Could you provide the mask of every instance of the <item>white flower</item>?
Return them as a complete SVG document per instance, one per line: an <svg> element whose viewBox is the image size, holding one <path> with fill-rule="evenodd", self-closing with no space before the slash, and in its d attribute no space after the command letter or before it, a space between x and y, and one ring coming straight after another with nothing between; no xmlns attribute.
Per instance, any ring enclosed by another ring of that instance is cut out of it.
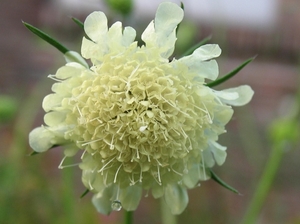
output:
<svg viewBox="0 0 300 224"><path fill-rule="evenodd" d="M189 56L169 62L169 58L173 52L176 39L175 29L183 17L183 10L174 3L162 3L158 8L155 18L141 35L146 45L139 47L134 40L136 33L132 27L122 28L122 24L118 21L108 29L106 17L103 12L94 12L88 16L84 24L86 34L91 40L83 38L81 51L84 58L91 60L93 65L89 68L83 63L71 62L60 68L53 78L59 81L52 86L53 93L44 98L43 107L47 113L44 118L45 125L30 132L30 145L36 152L43 152L57 145L65 145L65 156L70 157L81 151L82 181L87 188L95 193L93 202L100 213L109 214L112 209L111 204L119 200L125 210L135 210L139 203L143 190L151 190L154 198L164 197L173 214L180 214L188 204L187 188L194 188L200 181L209 179L206 169L217 164L222 166L226 157L226 148L217 143L218 136L225 132L225 124L231 119L233 111L230 105L240 106L249 102L254 92L248 85L221 91L216 91L206 86L206 79L215 80L218 75L218 64L213 58L220 56L221 51L218 45L207 45L199 47Z"/></svg>

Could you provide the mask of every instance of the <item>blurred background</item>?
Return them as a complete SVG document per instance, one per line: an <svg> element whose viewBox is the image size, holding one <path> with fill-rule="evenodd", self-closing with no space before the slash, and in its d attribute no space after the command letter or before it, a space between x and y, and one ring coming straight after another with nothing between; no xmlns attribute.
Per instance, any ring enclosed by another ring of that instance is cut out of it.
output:
<svg viewBox="0 0 300 224"><path fill-rule="evenodd" d="M139 36L154 17L158 4L163 1L155 0L148 1L134 0L131 6L122 6L120 10L107 4L108 1L112 3L125 2L120 0L1 0L0 5L0 143L0 223L75 223L121 223L123 212L115 212L107 217L97 213L90 201L90 194L80 200L80 196L85 190L81 183L81 171L77 168L57 170L63 153L59 150L54 150L42 155L28 156L31 152L28 143L28 134L31 129L43 123L42 98L51 91L52 81L46 78L48 74L54 74L58 68L64 64L64 57L55 49L35 36L23 26L22 21L28 22L51 35L72 50L79 51L83 32L69 17L75 17L83 21L86 16L93 11L100 10L105 12L109 19L110 24L120 19L124 25L134 26ZM247 59L256 55L256 59L248 65L235 77L217 88L233 87L242 84L250 84L255 91L255 96L249 105L236 109L233 119L227 126L228 132L220 137L220 142L228 147L228 159L222 167L215 167L214 170L221 178L241 192L242 196L230 192L213 181L202 182L200 187L189 191L190 202L186 210L178 218L178 223L240 223L249 203L271 150L272 141L269 137L270 124L289 113L296 101L295 95L299 88L300 16L300 2L296 0L183 0L185 7L185 17L179 30L175 56L179 57L188 48L208 36L212 35L211 43L218 43L223 51L218 61L221 75L226 74ZM277 175L259 217L258 223L287 224L300 224L300 218L300 182L299 143L286 149ZM135 223L151 224L160 222L160 212L159 203L150 196L142 199L140 206L134 215Z"/></svg>

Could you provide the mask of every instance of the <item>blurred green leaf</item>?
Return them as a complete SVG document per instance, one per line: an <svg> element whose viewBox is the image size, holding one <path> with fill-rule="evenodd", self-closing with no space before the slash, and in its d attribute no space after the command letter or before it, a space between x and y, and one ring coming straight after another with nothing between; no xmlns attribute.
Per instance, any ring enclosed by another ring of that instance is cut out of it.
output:
<svg viewBox="0 0 300 224"><path fill-rule="evenodd" d="M13 118L16 113L18 108L17 105L17 100L14 98L9 96L1 95L0 96L0 123L8 122L13 119Z"/></svg>
<svg viewBox="0 0 300 224"><path fill-rule="evenodd" d="M240 194L237 190L230 186L222 180L210 169L207 169L210 171L211 177L211 178L222 186L231 191L237 194Z"/></svg>
<svg viewBox="0 0 300 224"><path fill-rule="evenodd" d="M211 87L213 87L218 85L226 81L231 78L235 75L248 64L253 61L256 57L255 55L254 57L250 58L245 61L240 65L236 68L227 74L220 78L216 80L206 84L206 86Z"/></svg>
<svg viewBox="0 0 300 224"><path fill-rule="evenodd" d="M37 28L23 21L23 23L25 26L27 28L33 33L56 48L57 49L64 54L68 52L70 50L68 49L56 40L44 32Z"/></svg>
<svg viewBox="0 0 300 224"><path fill-rule="evenodd" d="M300 135L299 121L298 123L297 120L284 118L274 120L270 127L270 131L269 131L272 142L276 144L279 143L287 141L292 142L297 142Z"/></svg>
<svg viewBox="0 0 300 224"><path fill-rule="evenodd" d="M125 16L130 14L132 12L133 6L133 1L131 0L105 0L105 1L110 8Z"/></svg>

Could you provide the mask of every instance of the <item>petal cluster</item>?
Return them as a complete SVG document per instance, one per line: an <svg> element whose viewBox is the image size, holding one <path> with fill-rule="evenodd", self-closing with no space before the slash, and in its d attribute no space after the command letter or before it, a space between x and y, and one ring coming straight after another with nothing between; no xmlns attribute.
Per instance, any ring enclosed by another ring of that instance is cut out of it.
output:
<svg viewBox="0 0 300 224"><path fill-rule="evenodd" d="M248 103L254 92L247 86L218 91L211 89L204 84L206 79L215 80L218 75L218 66L214 58L220 55L221 51L218 45L204 45L197 49L189 56L178 59L168 60L173 52L176 39L176 28L183 18L183 10L174 3L163 3L159 6L154 20L150 23L141 36L146 45L138 46L135 41L136 31L130 27L123 28L121 23L117 22L108 28L106 15L102 12L95 12L89 15L84 24L86 34L90 38L83 38L81 51L83 58L91 60L92 66L88 67L85 63L70 62L63 66L51 77L57 81L52 88L53 93L44 98L43 107L46 112L44 119L46 125L33 130L30 134L30 145L36 152L43 152L57 145L64 145L65 158L81 152L82 181L87 188L96 193L92 201L100 213L109 214L112 209L111 204L119 201L126 210L135 210L139 203L143 190L150 190L154 198L164 197L173 214L180 214L188 204L187 188L194 188L200 181L209 179L206 169L217 164L222 165L226 158L226 148L217 143L218 136L225 132L225 125L231 119L233 112L231 105L238 106Z"/></svg>

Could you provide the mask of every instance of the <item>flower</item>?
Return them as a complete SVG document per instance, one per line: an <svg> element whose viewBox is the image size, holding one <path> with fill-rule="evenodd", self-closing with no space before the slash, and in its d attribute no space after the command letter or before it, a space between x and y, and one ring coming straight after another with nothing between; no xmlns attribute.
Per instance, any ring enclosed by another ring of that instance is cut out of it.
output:
<svg viewBox="0 0 300 224"><path fill-rule="evenodd" d="M187 189L195 187L200 182L210 178L206 170L215 164L222 165L226 158L226 148L217 143L218 136L225 132L225 125L231 119L233 112L231 105L240 106L249 102L253 94L252 89L247 85L220 91L213 90L206 85L206 79L215 80L218 75L218 66L214 58L221 54L220 46L212 44L201 46L190 55L182 58L169 60L173 52L176 39L176 28L183 18L183 10L174 3L165 2L159 5L154 21L150 23L141 36L146 45L139 47L135 41L136 32L132 27L125 27L123 31L121 22L116 22L108 29L106 15L102 12L94 12L87 17L84 24L85 31L89 39L83 37L81 55L92 62L91 67L75 62L69 62L50 77L57 81L52 88L53 93L44 98L43 107L46 112L44 119L46 125L35 129L29 135L30 145L37 152L44 152L55 146L63 145L65 157L59 167L63 168L69 165L62 165L65 158L81 153L80 167L82 171L82 180L87 189L94 192L93 202L99 212L108 214L114 209L118 211L122 205L125 210L136 210L144 190L150 190L154 198L164 197L173 214L180 214L188 204Z"/></svg>

